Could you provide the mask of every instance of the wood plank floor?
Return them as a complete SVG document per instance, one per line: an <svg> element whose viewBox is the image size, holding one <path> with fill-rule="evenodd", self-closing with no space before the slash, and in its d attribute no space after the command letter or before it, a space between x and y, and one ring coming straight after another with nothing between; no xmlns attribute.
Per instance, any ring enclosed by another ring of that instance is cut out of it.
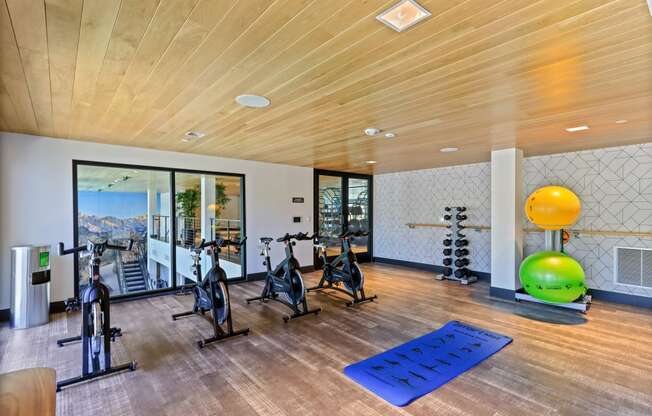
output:
<svg viewBox="0 0 652 416"><path fill-rule="evenodd" d="M198 350L194 341L211 330L208 322L194 316L172 323L170 314L188 309L192 303L192 296L166 296L112 305L113 324L123 328L124 336L112 345L115 363L136 359L140 369L67 389L57 395L58 415L110 414L115 415L574 415L652 415L652 311L595 301L587 317L534 304L517 304L489 298L487 282L480 282L467 288L456 283L435 281L429 273L379 264L364 266L368 291L379 295L378 302L347 309L342 302L322 294L308 294L311 305L325 308L320 316L308 316L284 325L280 316L287 308L275 303L246 305L244 298L259 294L261 281L231 286L236 327L252 327L252 334ZM431 331L454 318L514 337L514 343L475 368L405 408L395 408L344 377L342 367ZM79 345L57 348L55 339L79 332L79 315L56 314L49 325L22 331L11 331L5 323L0 328L0 373L32 366L54 366L59 380L80 373ZM313 273L304 277L314 284L320 275Z"/></svg>

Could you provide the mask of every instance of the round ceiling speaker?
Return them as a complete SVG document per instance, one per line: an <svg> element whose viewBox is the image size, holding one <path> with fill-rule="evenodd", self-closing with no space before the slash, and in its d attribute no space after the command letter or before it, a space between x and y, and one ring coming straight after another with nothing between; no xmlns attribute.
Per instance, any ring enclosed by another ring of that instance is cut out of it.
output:
<svg viewBox="0 0 652 416"><path fill-rule="evenodd" d="M267 107L272 103L269 99L263 96L256 95L244 94L245 95L240 95L236 97L235 101L239 104L245 107L256 108L263 108Z"/></svg>
<svg viewBox="0 0 652 416"><path fill-rule="evenodd" d="M364 133L368 136L375 136L379 134L380 133L380 129L376 128L366 128L364 131Z"/></svg>

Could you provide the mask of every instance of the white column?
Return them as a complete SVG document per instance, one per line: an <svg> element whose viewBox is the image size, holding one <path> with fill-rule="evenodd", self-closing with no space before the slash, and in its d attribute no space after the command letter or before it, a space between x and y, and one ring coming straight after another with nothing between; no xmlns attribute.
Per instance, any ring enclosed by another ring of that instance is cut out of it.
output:
<svg viewBox="0 0 652 416"><path fill-rule="evenodd" d="M523 232L522 228L523 214L523 189L522 166L523 153L521 149L512 148L502 150L492 151L491 158L491 285L493 293L507 295L518 288L518 269L523 257Z"/></svg>
<svg viewBox="0 0 652 416"><path fill-rule="evenodd" d="M148 271L150 275L155 273L155 263L152 259L151 253L152 253L151 239L151 235L154 230L153 226L154 224L153 216L156 214L156 194L155 183L150 173L150 175L147 186L147 251L148 255L147 264Z"/></svg>
<svg viewBox="0 0 652 416"><path fill-rule="evenodd" d="M211 220L215 218L215 210L214 206L215 202L215 179L213 176L201 175L201 237L207 241L211 240ZM204 274L208 272L212 266L208 255L202 255L202 270Z"/></svg>
<svg viewBox="0 0 652 416"><path fill-rule="evenodd" d="M213 176L201 175L201 237L207 240L207 241L211 239L211 220L215 220L215 179Z"/></svg>

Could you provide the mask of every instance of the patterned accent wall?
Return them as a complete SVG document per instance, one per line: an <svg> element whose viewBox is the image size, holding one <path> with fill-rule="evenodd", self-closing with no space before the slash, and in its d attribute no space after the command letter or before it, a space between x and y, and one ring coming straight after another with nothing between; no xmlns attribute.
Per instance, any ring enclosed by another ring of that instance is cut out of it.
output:
<svg viewBox="0 0 652 416"><path fill-rule="evenodd" d="M408 228L405 223L437 223L442 221L443 208L448 205L466 205L469 209L469 224L490 225L490 163L477 164L380 175L374 177L374 256L428 264L442 264L442 244L446 231L439 228ZM541 186L554 184L568 187L578 195L582 202L582 214L574 229L652 232L652 143L638 145L526 158L524 162L525 196ZM572 235L566 251L583 264L587 277L587 284L592 288L652 297L652 289L616 284L613 275L613 252L615 246L652 248L652 238ZM469 231L472 270L490 273L490 232ZM526 233L525 238L525 255L543 249L543 233Z"/></svg>
<svg viewBox="0 0 652 416"><path fill-rule="evenodd" d="M447 230L443 228L408 228L405 223L443 223L444 206L467 206L468 220L464 224L477 225L490 225L491 186L490 163L476 164L379 175L374 177L374 256L420 263L441 265L443 244ZM471 263L469 267L475 271L490 272L490 233L467 230Z"/></svg>
<svg viewBox="0 0 652 416"><path fill-rule="evenodd" d="M526 158L524 164L525 195L542 186L553 184L568 187L578 195L582 203L582 213L578 222L573 228L578 229L612 231L652 232L652 143L646 144ZM565 250L583 265L587 278L587 284L591 288L652 297L652 289L618 284L614 280L614 246L652 248L652 238L644 238L624 236L573 235ZM544 249L543 234L529 232L525 237L525 255Z"/></svg>

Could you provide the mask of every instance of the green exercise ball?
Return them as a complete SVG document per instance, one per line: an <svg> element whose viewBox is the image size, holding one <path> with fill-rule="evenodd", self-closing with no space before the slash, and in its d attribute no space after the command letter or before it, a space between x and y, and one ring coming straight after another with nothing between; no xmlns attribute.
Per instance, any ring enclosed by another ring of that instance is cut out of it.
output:
<svg viewBox="0 0 652 416"><path fill-rule="evenodd" d="M529 256L520 264L519 277L522 285L526 292L537 299L553 303L567 303L575 301L586 293L585 274L580 264L573 258L563 253L554 251L542 251Z"/></svg>

